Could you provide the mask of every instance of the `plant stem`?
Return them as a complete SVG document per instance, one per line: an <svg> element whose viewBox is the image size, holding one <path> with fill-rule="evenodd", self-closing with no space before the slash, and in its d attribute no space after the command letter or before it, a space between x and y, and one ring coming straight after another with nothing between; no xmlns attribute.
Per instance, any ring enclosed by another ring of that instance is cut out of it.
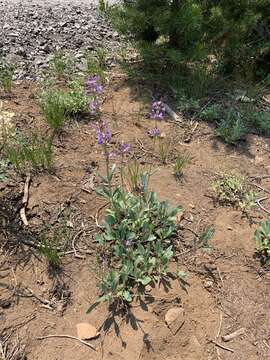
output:
<svg viewBox="0 0 270 360"><path fill-rule="evenodd" d="M106 174L108 183L108 187L111 195L111 190L112 186L111 185L110 168L109 154L107 144L108 143L104 142L104 147L103 145L104 149L105 156L106 168Z"/></svg>

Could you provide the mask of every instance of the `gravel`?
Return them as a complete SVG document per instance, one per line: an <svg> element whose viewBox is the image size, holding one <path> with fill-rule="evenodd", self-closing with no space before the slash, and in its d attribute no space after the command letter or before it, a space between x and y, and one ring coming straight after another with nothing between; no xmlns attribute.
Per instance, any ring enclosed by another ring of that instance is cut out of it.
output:
<svg viewBox="0 0 270 360"><path fill-rule="evenodd" d="M100 15L97 9L98 0L20 0L0 0L0 55L16 65L16 78L21 79L25 78L29 79L38 77L42 70L46 69L54 51L62 51L68 53L82 61L85 50L94 50L99 47L104 47L111 55L120 45L120 35L110 27L109 21ZM110 3L116 2L111 0Z"/></svg>

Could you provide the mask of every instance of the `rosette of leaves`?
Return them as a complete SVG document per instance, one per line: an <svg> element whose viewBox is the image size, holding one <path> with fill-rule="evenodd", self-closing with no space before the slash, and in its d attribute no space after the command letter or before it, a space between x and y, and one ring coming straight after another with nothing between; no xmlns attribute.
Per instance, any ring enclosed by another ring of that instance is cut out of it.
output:
<svg viewBox="0 0 270 360"><path fill-rule="evenodd" d="M167 276L169 262L174 253L173 246L173 240L176 230L175 220L180 208L170 208L168 202L158 202L157 195L153 192L146 192L140 195L127 192L118 187L111 195L111 207L107 211L104 224L104 229L103 233L99 234L96 239L99 245L103 261L105 260L108 269L111 269L103 276L100 286L103 295L89 308L88 313L100 302L116 299L122 300L126 302L131 302L134 296L152 282L158 281ZM102 191L98 193L108 199L109 194Z"/></svg>

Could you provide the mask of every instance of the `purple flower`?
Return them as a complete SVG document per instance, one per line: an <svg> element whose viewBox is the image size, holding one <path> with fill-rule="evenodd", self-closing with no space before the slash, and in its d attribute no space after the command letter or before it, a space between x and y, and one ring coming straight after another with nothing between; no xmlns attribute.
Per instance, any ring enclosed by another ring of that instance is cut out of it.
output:
<svg viewBox="0 0 270 360"><path fill-rule="evenodd" d="M125 154L129 152L131 148L130 144L126 143L121 143L119 147L119 151L121 154Z"/></svg>
<svg viewBox="0 0 270 360"><path fill-rule="evenodd" d="M107 144L110 142L111 138L111 133L105 122L100 122L102 123L97 123L94 127L96 131L96 133L97 141L98 145L102 145Z"/></svg>
<svg viewBox="0 0 270 360"><path fill-rule="evenodd" d="M131 240L124 240L123 242L125 249L125 250L129 250L130 246L131 248L132 242Z"/></svg>
<svg viewBox="0 0 270 360"><path fill-rule="evenodd" d="M90 95L98 94L96 95L98 95L102 93L103 89L101 82L101 80L99 76L93 76L89 78L88 78L85 84L87 94Z"/></svg>
<svg viewBox="0 0 270 360"><path fill-rule="evenodd" d="M150 116L152 119L156 119L163 120L165 115L166 110L165 108L165 104L161 100L159 101L154 101L152 102L152 106L150 114Z"/></svg>
<svg viewBox="0 0 270 360"><path fill-rule="evenodd" d="M106 142L109 143L111 139L111 133L108 127L106 127L105 130L104 137Z"/></svg>
<svg viewBox="0 0 270 360"><path fill-rule="evenodd" d="M103 90L103 86L100 84L98 84L95 89L95 90L97 94L101 94Z"/></svg>
<svg viewBox="0 0 270 360"><path fill-rule="evenodd" d="M92 100L91 102L90 100L89 106L90 114L92 115L96 115L98 111L99 107L99 103L98 100Z"/></svg>
<svg viewBox="0 0 270 360"><path fill-rule="evenodd" d="M104 137L103 133L99 130L98 129L96 133L97 139L97 141L98 145L102 145L104 142Z"/></svg>
<svg viewBox="0 0 270 360"><path fill-rule="evenodd" d="M156 137L160 137L160 129L156 127L154 128L149 130L148 133L149 136L154 138Z"/></svg>

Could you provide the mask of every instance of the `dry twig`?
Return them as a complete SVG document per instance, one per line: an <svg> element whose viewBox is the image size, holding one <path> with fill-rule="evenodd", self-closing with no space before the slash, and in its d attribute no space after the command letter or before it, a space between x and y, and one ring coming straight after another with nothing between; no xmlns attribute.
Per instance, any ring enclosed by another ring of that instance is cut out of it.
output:
<svg viewBox="0 0 270 360"><path fill-rule="evenodd" d="M177 114L166 104L164 104L166 112L173 118L173 120L179 123L182 123L183 122L183 118L181 117Z"/></svg>
<svg viewBox="0 0 270 360"><path fill-rule="evenodd" d="M241 328L237 330L230 334L223 336L222 335L222 340L225 342L227 342L235 338L244 334L246 330L245 328Z"/></svg>
<svg viewBox="0 0 270 360"><path fill-rule="evenodd" d="M95 351L96 351L96 348L92 345L88 343L85 341L84 341L77 337L69 335L46 335L48 336L38 337L37 340L42 340L50 338L67 338L71 339L76 340L85 345L88 347L89 347Z"/></svg>
<svg viewBox="0 0 270 360"><path fill-rule="evenodd" d="M212 343L222 349L228 351L232 353L234 353L234 350L225 346L221 345L221 344L214 340L211 340Z"/></svg>
<svg viewBox="0 0 270 360"><path fill-rule="evenodd" d="M29 173L26 178L25 184L24 187L24 195L22 201L22 205L23 205L21 209L20 210L20 216L24 225L27 226L28 226L28 221L26 217L26 213L25 213L28 201L29 195L29 188L31 177L31 176Z"/></svg>
<svg viewBox="0 0 270 360"><path fill-rule="evenodd" d="M270 214L270 211L264 207L261 203L261 202L266 200L269 198L267 197L263 197L265 198L257 199L256 201L257 205L264 211L269 214Z"/></svg>
<svg viewBox="0 0 270 360"><path fill-rule="evenodd" d="M82 256L78 254L76 249L75 246L75 242L79 236L83 233L84 230L80 230L77 234L76 233L72 240L72 247L74 254L75 257L80 259L84 259L84 256Z"/></svg>

